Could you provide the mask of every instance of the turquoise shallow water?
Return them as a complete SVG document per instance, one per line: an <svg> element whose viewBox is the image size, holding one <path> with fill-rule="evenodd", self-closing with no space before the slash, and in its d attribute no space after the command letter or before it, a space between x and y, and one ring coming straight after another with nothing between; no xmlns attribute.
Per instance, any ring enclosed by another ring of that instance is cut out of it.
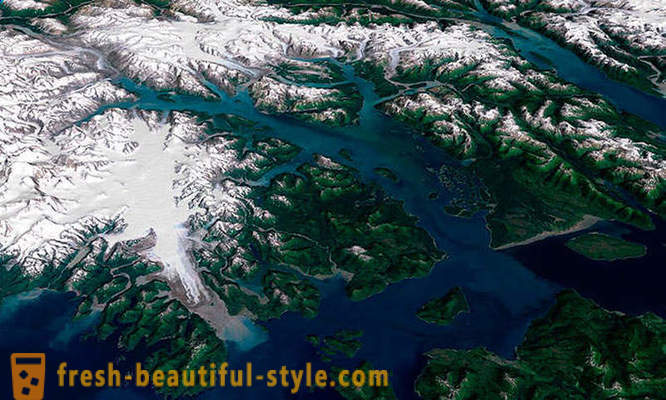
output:
<svg viewBox="0 0 666 400"><path fill-rule="evenodd" d="M287 118L266 116L255 110L246 92L231 98L219 92L220 101L206 101L193 96L159 93L124 79L119 82L139 95L138 102L116 106L166 111L191 110L208 114L231 113L247 118L269 128L267 135L281 137L305 149L295 162L279 171L288 170L319 152L354 166L365 181L377 181L393 197L404 201L406 210L419 218L419 224L433 236L440 247L448 253L449 259L437 265L429 277L403 281L362 302L351 302L344 294L343 282L336 278L317 283L324 294L319 316L311 320L292 313L262 325L268 331L268 340L247 351L231 346L230 362L239 365L247 361L253 361L257 370L287 366L297 369L318 357L304 339L307 334L331 334L340 329L360 329L364 331L363 347L353 360L336 360L337 365L352 365L367 359L377 368L391 370L393 386L400 399L414 399L413 382L424 362L422 353L435 347L467 348L484 346L505 357L511 357L515 346L520 342L530 320L542 314L552 303L554 294L565 285L584 290L607 285L602 275L581 287L580 282L546 274L544 270L535 269L539 275L526 268L534 259L520 251L496 252L488 248L489 236L482 218L461 219L448 216L441 210L450 198L431 170L437 170L444 163L456 165L455 161L404 126L383 116L372 107L378 99L369 83L355 76L349 67L344 67L348 80L356 84L365 100L359 126L341 129L313 126ZM78 367L99 366L119 356L113 348L82 336L95 320L69 321L75 306L72 296L46 292L38 295L13 297L0 306L1 338L0 348L4 354L14 351L47 351L50 360L66 359ZM533 32L505 25L487 16L488 28L498 36L508 38L532 62L545 68L553 68L564 78L601 93L623 109L633 111L664 127L662 99L654 98L607 79L601 72L579 60L575 55ZM440 327L427 324L417 319L414 312L428 299L442 295L453 286L461 286L468 298L473 313L460 316L451 326ZM291 397L276 390L256 387L251 390L215 390L202 394L203 399L254 399ZM131 399L156 398L152 392L127 389L96 392L97 399ZM47 388L48 398L89 399L92 392L69 392ZM372 169L380 166L392 168L400 180L396 183L377 176ZM539 250L557 257L561 248L557 241L546 241ZM338 398L333 392L300 393L299 398ZM353 162L344 161L335 155L342 148L350 150ZM633 309L620 300L612 306L639 311L649 303ZM441 193L437 200L427 200L430 192ZM610 223L606 229L624 229ZM603 303L605 296L592 297ZM634 284L640 289L640 277Z"/></svg>

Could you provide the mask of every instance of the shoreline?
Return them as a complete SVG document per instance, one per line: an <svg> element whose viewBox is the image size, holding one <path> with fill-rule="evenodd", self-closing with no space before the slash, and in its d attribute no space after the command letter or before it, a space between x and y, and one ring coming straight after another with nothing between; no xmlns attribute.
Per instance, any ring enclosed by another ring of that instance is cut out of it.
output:
<svg viewBox="0 0 666 400"><path fill-rule="evenodd" d="M526 245L533 243L552 237L564 235L587 229L593 226L603 219L590 215L584 215L581 221L577 223L570 228L562 231L549 231L541 233L523 241L510 243L494 248L489 245L490 248L498 251Z"/></svg>

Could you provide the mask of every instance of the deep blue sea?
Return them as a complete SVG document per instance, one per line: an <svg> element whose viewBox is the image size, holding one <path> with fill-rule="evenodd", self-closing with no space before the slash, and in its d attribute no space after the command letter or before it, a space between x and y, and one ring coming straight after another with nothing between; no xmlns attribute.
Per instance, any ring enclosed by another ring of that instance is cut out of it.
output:
<svg viewBox="0 0 666 400"><path fill-rule="evenodd" d="M220 92L220 101L206 101L192 96L158 93L124 79L118 82L140 95L136 103L113 106L163 110L192 110L213 116L222 113L236 114L270 128L266 135L281 137L302 147L303 153L291 166L310 159L313 153L325 154L355 167L365 181L376 181L393 197L404 201L406 210L419 218L419 224L433 236L440 248L448 252L448 259L438 264L428 277L408 280L392 285L380 294L360 302L352 302L345 295L343 282L336 278L318 283L323 294L320 312L316 318L306 319L292 312L260 326L267 331L267 340L248 350L231 344L229 362L239 366L251 360L256 371L285 366L299 368L318 359L313 348L304 340L307 334L327 335L342 329L363 329L363 347L353 360L335 360L334 364L352 366L366 359L376 368L390 369L392 386L400 400L416 399L412 384L425 362L423 353L435 347L468 348L483 346L505 357L512 357L514 348L521 340L530 321L544 313L553 303L555 294L564 287L572 287L606 307L632 313L652 311L666 317L663 291L666 224L660 220L656 231L644 232L618 224L604 221L593 228L612 233L625 233L627 238L649 245L648 255L640 259L607 263L590 261L568 250L563 244L568 236L555 237L533 244L498 252L488 248L489 236L482 216L466 219L447 216L442 209L452 197L442 187L434 173L444 163L456 165L455 161L406 127L381 115L373 108L378 99L369 83L355 76L350 67L344 66L347 79L357 85L365 100L359 126L336 129L310 125L287 118L274 117L257 113L246 92L231 98ZM114 347L86 335L96 322L94 318L71 321L76 305L74 296L50 292L31 292L5 299L0 306L0 359L12 352L47 352L47 368L54 369L61 360L81 368L102 368L110 361L124 362ZM635 114L666 128L666 100L648 95L612 80L555 43L529 30L505 23L480 11L486 28L497 36L511 40L522 55L539 67L553 69L565 79L604 96L619 108ZM444 294L453 286L461 286L469 301L472 313L460 315L450 326L442 327L427 324L416 318L415 311L427 300ZM46 399L152 399L158 397L149 390L126 389L71 391L54 388L55 382L47 380ZM255 388L249 389L218 389L203 393L200 399L277 399L295 397L274 389ZM0 364L0 391L6 391L5 398L11 398L8 361ZM301 392L296 398L328 399L341 397L332 391L318 391L313 393ZM389 167L399 176L396 183L378 176L372 170L377 167ZM342 148L350 151L354 161L341 160L337 154ZM431 191L441 194L435 201L427 199Z"/></svg>

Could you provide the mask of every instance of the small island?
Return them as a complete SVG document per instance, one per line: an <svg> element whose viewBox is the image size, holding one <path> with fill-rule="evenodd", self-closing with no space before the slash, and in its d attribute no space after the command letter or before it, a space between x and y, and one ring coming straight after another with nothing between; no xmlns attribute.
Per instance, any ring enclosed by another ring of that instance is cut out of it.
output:
<svg viewBox="0 0 666 400"><path fill-rule="evenodd" d="M306 339L310 344L319 349L318 353L322 361L329 362L334 358L342 357L349 358L353 358L360 349L362 345L360 339L364 333L359 330L340 330L333 335L322 338L313 334L307 335Z"/></svg>
<svg viewBox="0 0 666 400"><path fill-rule="evenodd" d="M645 246L641 244L627 241L623 239L600 233L594 232L575 237L569 240L565 245L570 249L588 258L598 261L612 261L630 258L638 258L644 256L647 251Z"/></svg>
<svg viewBox="0 0 666 400"><path fill-rule="evenodd" d="M359 330L342 330L331 336L326 336L323 340L323 351L328 354L335 353L342 354L348 358L352 358L360 349L362 345L361 341L359 339L363 334L363 332Z"/></svg>
<svg viewBox="0 0 666 400"><path fill-rule="evenodd" d="M399 180L398 176L391 169L383 167L376 167L378 168L374 168L374 172L379 175L394 182L398 182Z"/></svg>
<svg viewBox="0 0 666 400"><path fill-rule="evenodd" d="M352 161L353 160L352 155L350 150L346 148L343 148L339 150L338 155L348 161Z"/></svg>
<svg viewBox="0 0 666 400"><path fill-rule="evenodd" d="M466 313L470 311L468 303L460 287L455 287L448 292L444 297L430 300L421 307L416 315L425 322L440 325L446 325L452 322L457 315L461 313Z"/></svg>

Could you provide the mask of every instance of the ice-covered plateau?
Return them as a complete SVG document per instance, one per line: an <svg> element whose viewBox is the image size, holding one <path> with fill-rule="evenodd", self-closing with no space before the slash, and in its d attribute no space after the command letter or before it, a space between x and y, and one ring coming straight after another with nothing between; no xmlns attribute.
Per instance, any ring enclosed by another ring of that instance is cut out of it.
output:
<svg viewBox="0 0 666 400"><path fill-rule="evenodd" d="M4 73L0 76L0 239L2 253L10 253L30 271L36 274L42 268L44 260L60 255L60 241L65 241L62 234L82 223L79 218L67 217L67 211L78 204L68 191L76 181L95 179L94 170L103 166L103 161L86 152L84 147L71 150L79 152L74 159L58 145L58 137L75 123L91 114L104 104L132 98L130 94L112 85L101 67L99 57L92 51L69 46L57 47L16 31L4 29L0 33L0 67ZM45 246L46 240L52 240L53 246ZM55 187L59 188L57 194L48 190Z"/></svg>
<svg viewBox="0 0 666 400"><path fill-rule="evenodd" d="M242 190L227 185L223 189L213 182L229 166L252 169L255 159L237 160L236 153L220 144L220 137L214 142L199 143L202 126L183 114L173 114L167 119L155 113L134 113L126 110L110 109L85 119L106 104L132 99L132 95L111 84L99 58L93 51L70 47L58 48L15 31L5 30L0 33L3 74L0 78L0 166L0 244L3 255L12 255L12 263L20 263L30 275L39 274L46 264L58 264L75 250L80 238L79 232L106 225L112 220L121 221L119 232L106 238L112 243L154 235L154 246L145 253L146 258L163 263L168 278L178 278L191 301L198 301L203 287L192 270L187 250L189 241L185 224L191 215L201 212L213 217L219 213L232 212L235 203L234 196L242 197Z"/></svg>
<svg viewBox="0 0 666 400"><path fill-rule="evenodd" d="M234 213L237 201L236 197L242 198L243 190L227 183L223 189L215 179L230 167L237 168L250 161L237 160L236 153L219 144L222 139L201 143L201 126L191 117L175 113L166 118L160 114L111 109L82 123L50 134L42 131L39 146L29 146L38 151L25 150L15 156L6 154L2 197L3 251L14 255L16 262L23 263L28 273L37 274L49 263L56 263L75 251L79 243L79 231L89 231L94 227L100 230L112 221L119 221L118 229L104 235L109 244L150 237L153 245L143 250L145 258L163 264L165 277L183 287L189 301L198 302L205 290L193 268L188 251L196 235L188 231L187 220L199 212L212 219L226 212Z"/></svg>

